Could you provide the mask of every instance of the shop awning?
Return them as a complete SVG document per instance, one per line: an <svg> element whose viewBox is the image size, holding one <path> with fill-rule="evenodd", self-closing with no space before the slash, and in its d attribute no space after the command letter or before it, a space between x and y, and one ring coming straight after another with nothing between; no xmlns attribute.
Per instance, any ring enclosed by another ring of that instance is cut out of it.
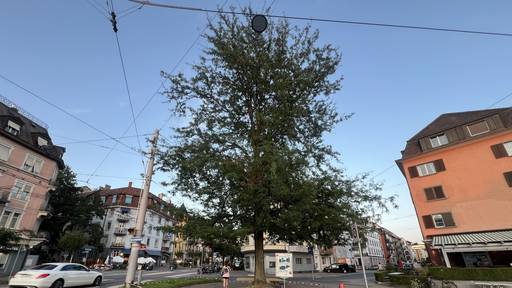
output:
<svg viewBox="0 0 512 288"><path fill-rule="evenodd" d="M155 256L160 257L161 255L161 251L157 250L152 250L146 249L145 253L146 252L149 256Z"/></svg>
<svg viewBox="0 0 512 288"><path fill-rule="evenodd" d="M448 246L454 247L461 246L485 245L500 244L512 244L512 230L504 230L500 231L479 232L469 233L453 234L445 235L433 236L432 243L433 247L440 248Z"/></svg>

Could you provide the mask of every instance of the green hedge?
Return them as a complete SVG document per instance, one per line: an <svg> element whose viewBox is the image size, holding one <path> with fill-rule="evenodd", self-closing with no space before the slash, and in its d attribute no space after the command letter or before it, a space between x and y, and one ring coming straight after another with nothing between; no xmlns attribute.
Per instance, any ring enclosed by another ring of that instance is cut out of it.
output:
<svg viewBox="0 0 512 288"><path fill-rule="evenodd" d="M429 274L432 278L440 280L463 280L486 281L512 281L512 268L456 268L434 267L429 267Z"/></svg>
<svg viewBox="0 0 512 288"><path fill-rule="evenodd" d="M375 278L376 281L381 282L386 282L386 275L387 273L383 271L379 272L375 272L374 274Z"/></svg>
<svg viewBox="0 0 512 288"><path fill-rule="evenodd" d="M220 282L220 278L201 278L197 277L199 278L179 278L166 280L156 281L152 281L144 283L141 285L145 288L176 288L193 285Z"/></svg>
<svg viewBox="0 0 512 288"><path fill-rule="evenodd" d="M426 283L428 282L426 277L409 275L388 275L391 283L399 285L411 286L411 282L416 279L421 283Z"/></svg>

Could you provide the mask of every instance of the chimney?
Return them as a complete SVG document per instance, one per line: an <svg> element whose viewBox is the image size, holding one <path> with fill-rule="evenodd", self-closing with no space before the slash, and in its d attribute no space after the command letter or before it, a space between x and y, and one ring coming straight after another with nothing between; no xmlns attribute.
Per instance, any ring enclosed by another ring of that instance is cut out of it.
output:
<svg viewBox="0 0 512 288"><path fill-rule="evenodd" d="M104 189L106 190L110 190L111 188L111 186L107 184L105 184Z"/></svg>
<svg viewBox="0 0 512 288"><path fill-rule="evenodd" d="M132 187L132 183L130 180L128 183L128 188L131 188Z"/></svg>

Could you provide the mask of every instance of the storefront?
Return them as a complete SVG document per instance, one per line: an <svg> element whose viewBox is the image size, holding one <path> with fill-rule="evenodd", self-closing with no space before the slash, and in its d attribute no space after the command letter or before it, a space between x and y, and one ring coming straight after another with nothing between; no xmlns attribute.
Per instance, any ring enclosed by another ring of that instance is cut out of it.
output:
<svg viewBox="0 0 512 288"><path fill-rule="evenodd" d="M512 230L505 230L501 231L497 231L468 233L434 236L432 239L432 248L437 249L441 252L444 262L447 267L493 267L504 266L509 267L512 263Z"/></svg>

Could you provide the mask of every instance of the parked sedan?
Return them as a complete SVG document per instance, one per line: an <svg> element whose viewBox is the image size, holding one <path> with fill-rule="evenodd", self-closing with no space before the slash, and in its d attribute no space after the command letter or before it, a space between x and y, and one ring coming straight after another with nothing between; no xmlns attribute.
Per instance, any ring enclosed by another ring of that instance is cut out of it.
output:
<svg viewBox="0 0 512 288"><path fill-rule="evenodd" d="M9 280L9 287L14 288L20 287L39 288L59 288L75 286L100 286L102 279L102 273L91 270L80 264L68 263L47 263L45 264L39 265L26 270L19 271Z"/></svg>
<svg viewBox="0 0 512 288"><path fill-rule="evenodd" d="M349 272L356 272L356 270L354 266L346 264L331 264L323 269L323 272L331 273L332 272L346 273Z"/></svg>

